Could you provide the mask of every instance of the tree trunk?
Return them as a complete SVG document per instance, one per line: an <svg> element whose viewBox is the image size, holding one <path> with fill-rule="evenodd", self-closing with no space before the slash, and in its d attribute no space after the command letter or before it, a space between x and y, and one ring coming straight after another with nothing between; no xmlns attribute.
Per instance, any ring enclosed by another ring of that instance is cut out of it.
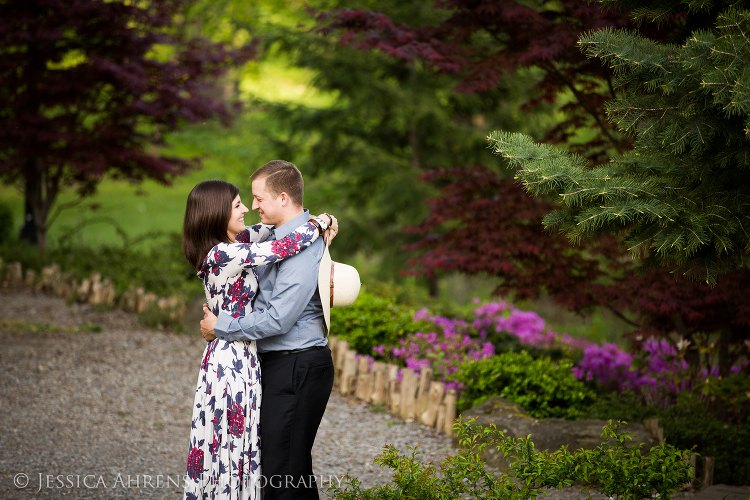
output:
<svg viewBox="0 0 750 500"><path fill-rule="evenodd" d="M33 157L27 157L25 177L26 186L25 191L26 195L27 205L30 208L34 226L34 244L38 245L40 249L47 249L47 239L46 234L47 230L48 202L50 200L45 200L45 194L43 188L43 184L44 180L40 171L37 159Z"/></svg>
<svg viewBox="0 0 750 500"><path fill-rule="evenodd" d="M19 239L22 241L26 241L33 246L38 244L35 220L31 201L31 197L28 192L29 187L27 182L25 193L24 223L20 230Z"/></svg>
<svg viewBox="0 0 750 500"><path fill-rule="evenodd" d="M685 353L685 360L690 368L699 368L701 363L700 354L694 339L687 329L682 317L679 313L675 312L670 314L675 331L677 332L681 339L687 340L691 342Z"/></svg>
<svg viewBox="0 0 750 500"><path fill-rule="evenodd" d="M45 209L42 174L37 157L27 156L24 171L26 205L25 224L22 230L22 237L43 249L47 247L46 234L46 219L47 213ZM26 116L33 117L38 116L42 110L37 90L46 67L46 62L35 43L29 42L27 48L27 65L26 70L30 84L23 94L25 112ZM32 155L37 149L35 139L30 139L31 143L25 144ZM41 15L41 10L38 4L34 4L33 10ZM33 40L39 40L38 33L34 33Z"/></svg>
<svg viewBox="0 0 750 500"><path fill-rule="evenodd" d="M429 290L429 295L434 298L438 298L440 294L439 285L439 280L437 276L433 275L428 278Z"/></svg>
<svg viewBox="0 0 750 500"><path fill-rule="evenodd" d="M46 217L46 213L44 218L35 220L36 224L37 246L42 250L47 249L47 240Z"/></svg>

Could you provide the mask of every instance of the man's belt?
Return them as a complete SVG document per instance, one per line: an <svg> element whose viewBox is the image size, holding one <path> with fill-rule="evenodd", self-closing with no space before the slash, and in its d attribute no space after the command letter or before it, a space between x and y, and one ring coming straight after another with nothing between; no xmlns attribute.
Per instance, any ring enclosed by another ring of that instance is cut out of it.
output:
<svg viewBox="0 0 750 500"><path fill-rule="evenodd" d="M260 358L262 361L285 355L293 354L313 350L318 350L323 348L326 346L314 346L305 348L298 349L286 350L268 351L259 353Z"/></svg>

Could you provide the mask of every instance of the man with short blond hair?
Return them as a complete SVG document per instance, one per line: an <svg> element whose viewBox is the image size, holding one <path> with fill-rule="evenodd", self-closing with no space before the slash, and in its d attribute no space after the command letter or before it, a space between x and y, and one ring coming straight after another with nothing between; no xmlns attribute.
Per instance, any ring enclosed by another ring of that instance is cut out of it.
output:
<svg viewBox="0 0 750 500"><path fill-rule="evenodd" d="M272 160L255 171L250 177L251 182L261 178L265 178L266 188L271 192L277 194L284 192L288 193L291 198L299 207L303 207L304 181L301 172L293 163L282 160Z"/></svg>
<svg viewBox="0 0 750 500"><path fill-rule="evenodd" d="M319 499L312 467L311 449L333 385L333 363L327 341L321 301L317 288L319 266L325 243L321 237L306 250L275 264L258 268L259 289L252 312L237 319L222 312L218 318L205 308L201 329L206 340L213 340L214 336L224 340L256 340L261 363L262 398L260 420L261 462L264 500ZM300 172L293 163L275 159L252 173L253 210L257 210L262 223L274 226L269 240L282 238L309 220L309 212L303 208L304 183ZM337 230L337 222L331 217L331 237Z"/></svg>

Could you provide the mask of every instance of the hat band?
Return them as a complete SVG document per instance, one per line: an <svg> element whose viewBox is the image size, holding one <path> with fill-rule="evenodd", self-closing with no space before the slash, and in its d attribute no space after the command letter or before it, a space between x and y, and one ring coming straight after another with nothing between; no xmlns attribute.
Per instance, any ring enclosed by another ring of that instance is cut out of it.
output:
<svg viewBox="0 0 750 500"><path fill-rule="evenodd" d="M332 261L331 266L330 288L330 307L333 307L334 299L334 264Z"/></svg>

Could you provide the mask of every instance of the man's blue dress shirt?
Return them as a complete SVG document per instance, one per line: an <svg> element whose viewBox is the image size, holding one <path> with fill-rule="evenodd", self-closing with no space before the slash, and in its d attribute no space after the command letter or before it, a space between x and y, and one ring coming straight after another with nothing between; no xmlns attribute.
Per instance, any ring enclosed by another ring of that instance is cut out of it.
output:
<svg viewBox="0 0 750 500"><path fill-rule="evenodd" d="M222 310L214 329L216 337L226 341L245 340L256 340L258 352L299 349L327 345L321 300L317 289L319 264L324 250L323 238L318 238L312 245L294 256L268 266L258 267L259 287L252 312L243 317L235 318ZM272 231L268 241L283 238L309 220L309 212L305 209L303 213Z"/></svg>

